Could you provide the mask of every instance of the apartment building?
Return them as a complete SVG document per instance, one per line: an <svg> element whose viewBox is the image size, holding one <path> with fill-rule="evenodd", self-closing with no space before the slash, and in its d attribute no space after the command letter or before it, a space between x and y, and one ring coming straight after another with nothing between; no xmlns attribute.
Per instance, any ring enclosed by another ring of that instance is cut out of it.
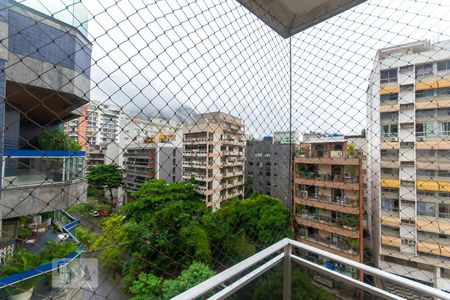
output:
<svg viewBox="0 0 450 300"><path fill-rule="evenodd" d="M286 206L290 208L292 201L292 195L290 185L292 162L292 158L295 152L295 145L283 144L274 144L274 137L265 137L261 140L247 140L246 152L245 181L246 193L257 192L281 199Z"/></svg>
<svg viewBox="0 0 450 300"><path fill-rule="evenodd" d="M112 142L118 142L119 133L120 131L119 124L119 120L125 117L123 111L119 107L103 102L92 100L91 102L80 109L82 113L80 118L69 121L65 125L65 130L66 134L79 141L81 145L86 146L86 150L90 146L95 146Z"/></svg>
<svg viewBox="0 0 450 300"><path fill-rule="evenodd" d="M176 146L169 142L162 141L155 143L134 143L129 145L123 150L124 188L128 196L139 188L145 182L152 179L163 179L169 183L181 181L182 169L182 145Z"/></svg>
<svg viewBox="0 0 450 300"><path fill-rule="evenodd" d="M362 152L357 145L341 135L329 135L317 133L303 135L304 140L299 146L294 159L294 184L293 188L294 200L294 214L296 218L296 238L304 243L359 262L363 262L363 227L364 223L363 196ZM342 272L352 272L350 270L342 270Z"/></svg>
<svg viewBox="0 0 450 300"><path fill-rule="evenodd" d="M244 192L245 129L241 119L225 113L219 112L199 114L196 124L186 125L183 135L183 180L195 180L198 186L198 191L203 195L206 205L215 209L220 208L221 202L234 198L243 198Z"/></svg>
<svg viewBox="0 0 450 300"><path fill-rule="evenodd" d="M432 44L426 40L382 49L378 51L368 90L368 138L369 142L368 161L368 183L369 196L373 209L373 223L374 237L374 250L379 268L444 290L450 291L450 152L450 42L446 41Z"/></svg>
<svg viewBox="0 0 450 300"><path fill-rule="evenodd" d="M182 136L183 126L181 123L171 120L166 120L158 118L147 119L143 119L139 117L133 117L125 114L119 121L120 132L118 141L121 146L125 147L130 144L137 143L146 143L157 142L160 140L168 140L177 146L182 143Z"/></svg>

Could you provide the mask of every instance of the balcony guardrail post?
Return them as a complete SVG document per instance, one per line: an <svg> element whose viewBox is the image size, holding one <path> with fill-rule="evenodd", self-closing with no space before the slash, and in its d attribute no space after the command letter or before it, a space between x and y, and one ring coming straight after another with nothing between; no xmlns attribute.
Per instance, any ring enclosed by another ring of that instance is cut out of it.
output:
<svg viewBox="0 0 450 300"><path fill-rule="evenodd" d="M291 258L292 252L292 246L289 242L284 248L284 252L283 273L283 300L291 300L292 288L292 262Z"/></svg>

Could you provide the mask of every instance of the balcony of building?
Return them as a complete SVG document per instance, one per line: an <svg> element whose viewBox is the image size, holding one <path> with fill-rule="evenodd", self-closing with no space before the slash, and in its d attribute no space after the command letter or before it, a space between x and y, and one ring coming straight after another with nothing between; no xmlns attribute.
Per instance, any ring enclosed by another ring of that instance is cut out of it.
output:
<svg viewBox="0 0 450 300"><path fill-rule="evenodd" d="M301 224L305 227L310 227L330 233L335 233L346 237L359 239L360 235L359 228L360 224L358 215L355 215L338 212L328 211L330 210L305 206L301 206L297 204L295 208L297 224Z"/></svg>
<svg viewBox="0 0 450 300"><path fill-rule="evenodd" d="M359 178L356 176L349 173L341 174L322 173L311 171L296 171L295 182L297 184L301 184L318 186L328 188L338 188L343 189L358 190L359 186L358 182Z"/></svg>
<svg viewBox="0 0 450 300"><path fill-rule="evenodd" d="M314 164L339 165L359 165L360 163L359 159L363 154L359 151L354 149L349 154L349 151L339 150L332 150L328 151L320 150L298 150L295 157L295 163Z"/></svg>
<svg viewBox="0 0 450 300"><path fill-rule="evenodd" d="M199 299L206 294L213 299L224 299L232 295L239 296L249 286L263 278L264 274L274 272L281 269L280 278L282 285L282 299L291 299L298 288L294 275L297 268L303 269L318 285L330 287L328 289L336 291L336 297L344 299L355 299L359 297L382 299L405 299L397 295L408 291L418 297L435 297L441 299L449 299L449 294L426 285L371 267L300 242L284 239L229 268L173 298L174 300ZM362 274L358 278L357 273Z"/></svg>
<svg viewBox="0 0 450 300"><path fill-rule="evenodd" d="M11 218L20 216L24 214L36 214L54 210L66 209L79 201L84 202L86 198L86 185L84 177L85 163L85 152L81 151L57 151L35 150L4 150L3 163L2 199L2 204L1 209L3 218Z"/></svg>
<svg viewBox="0 0 450 300"><path fill-rule="evenodd" d="M332 211L336 211L349 214L359 214L359 209L358 200L349 198L341 197L337 197L323 195L311 194L304 190L297 190L295 193L295 202L298 204Z"/></svg>

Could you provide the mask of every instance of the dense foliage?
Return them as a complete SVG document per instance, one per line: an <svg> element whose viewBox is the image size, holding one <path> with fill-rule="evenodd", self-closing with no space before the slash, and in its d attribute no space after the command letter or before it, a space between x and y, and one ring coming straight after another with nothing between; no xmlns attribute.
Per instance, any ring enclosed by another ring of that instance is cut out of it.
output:
<svg viewBox="0 0 450 300"><path fill-rule="evenodd" d="M78 151L82 149L79 143L75 140L64 134L65 133L61 131L47 132L45 131L40 134L38 143L41 150L57 150L74 151Z"/></svg>
<svg viewBox="0 0 450 300"><path fill-rule="evenodd" d="M120 167L115 164L100 164L89 167L86 179L89 185L96 189L102 190L106 189L110 192L110 197L111 205L113 205L113 189L118 187L122 184L123 171Z"/></svg>
<svg viewBox="0 0 450 300"><path fill-rule="evenodd" d="M168 299L213 275L213 270L218 272L283 238L291 236L288 210L279 199L258 194L246 199L230 200L224 203L221 209L213 211L207 208L191 182L167 183L163 180L152 180L143 184L140 189L132 194L133 201L120 208L119 213L104 219L101 224L103 234L92 243L91 250L97 253L103 266L114 272L119 271L128 290L137 299Z"/></svg>
<svg viewBox="0 0 450 300"><path fill-rule="evenodd" d="M213 276L214 272L210 269L208 265L199 262L195 262L189 266L189 267L182 271L178 277L174 279L165 279L161 277L158 277L150 273L143 273L139 274L138 279L134 281L129 290L135 295L134 300L161 299L170 299L175 296L192 287Z"/></svg>

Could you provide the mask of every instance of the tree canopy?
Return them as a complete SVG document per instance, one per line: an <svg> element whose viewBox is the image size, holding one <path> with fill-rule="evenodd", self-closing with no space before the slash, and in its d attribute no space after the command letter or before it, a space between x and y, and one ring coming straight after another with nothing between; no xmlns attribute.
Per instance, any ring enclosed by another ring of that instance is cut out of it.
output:
<svg viewBox="0 0 450 300"><path fill-rule="evenodd" d="M117 188L122 184L123 171L118 165L114 164L100 164L98 165L90 166L87 173L86 178L89 185L97 189L105 189L109 190L111 203L113 206L113 194L112 189Z"/></svg>
<svg viewBox="0 0 450 300"><path fill-rule="evenodd" d="M136 299L168 299L213 275L213 270L220 271L285 237L291 237L290 223L288 210L279 199L258 194L246 199L238 199L226 201L219 210L213 211L206 207L191 182L167 183L163 180L152 180L143 184L133 195L133 201L120 208L118 215L112 215L101 222L103 236L97 238L90 248L94 250L101 250L99 257L103 264L112 270L122 272L123 280L129 291Z"/></svg>

